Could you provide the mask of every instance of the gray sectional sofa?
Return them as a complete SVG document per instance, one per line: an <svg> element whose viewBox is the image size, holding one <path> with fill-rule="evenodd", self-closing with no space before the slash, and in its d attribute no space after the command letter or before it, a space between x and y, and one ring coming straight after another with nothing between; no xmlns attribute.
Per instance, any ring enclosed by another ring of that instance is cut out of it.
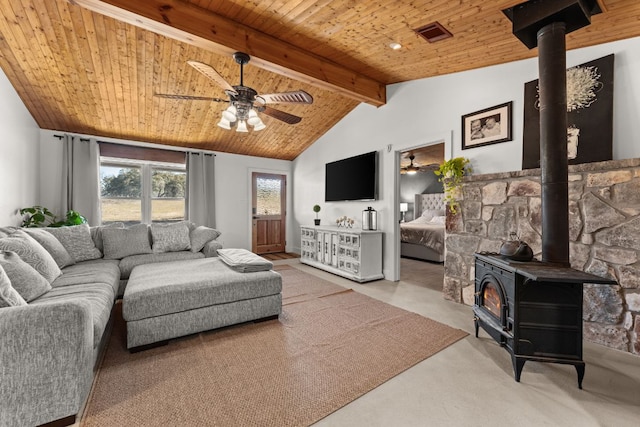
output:
<svg viewBox="0 0 640 427"><path fill-rule="evenodd" d="M84 225L54 229L18 229L7 227L0 229L0 426L32 426L56 421L71 424L87 399L99 356L108 338L112 309L117 298L123 295L129 276L134 267L143 264L196 259L215 256L222 245L217 239L220 233L210 228L199 227L184 222L165 226L141 224L126 228L121 224L90 228Z"/></svg>

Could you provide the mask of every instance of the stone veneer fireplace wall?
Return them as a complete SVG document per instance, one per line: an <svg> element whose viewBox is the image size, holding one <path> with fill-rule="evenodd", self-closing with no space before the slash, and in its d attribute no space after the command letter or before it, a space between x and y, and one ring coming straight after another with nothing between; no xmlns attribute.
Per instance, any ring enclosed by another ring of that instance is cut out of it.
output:
<svg viewBox="0 0 640 427"><path fill-rule="evenodd" d="M624 351L640 354L640 159L627 159L569 166L569 230L571 267L617 281L617 286L584 285L584 336L586 340ZM541 199L540 168L522 171L469 176L465 178L459 209L457 215L447 214L445 273L443 291L446 299L470 305L474 304L474 252L498 252L502 243L512 231L531 246L538 260L541 252Z"/></svg>

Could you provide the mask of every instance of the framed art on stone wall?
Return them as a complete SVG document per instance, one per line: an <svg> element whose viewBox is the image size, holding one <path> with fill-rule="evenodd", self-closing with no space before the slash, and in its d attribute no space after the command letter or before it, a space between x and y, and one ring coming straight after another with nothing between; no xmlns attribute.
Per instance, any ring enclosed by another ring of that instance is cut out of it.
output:
<svg viewBox="0 0 640 427"><path fill-rule="evenodd" d="M512 126L511 122L512 106L512 102L508 102L503 104L488 108L462 116L462 150L466 149L498 143L512 140L511 132Z"/></svg>
<svg viewBox="0 0 640 427"><path fill-rule="evenodd" d="M612 160L613 104L613 88L614 54L607 56L567 69L567 124L568 164L577 164ZM522 169L540 168L540 121L538 79L525 84L524 101L524 111L523 148Z"/></svg>

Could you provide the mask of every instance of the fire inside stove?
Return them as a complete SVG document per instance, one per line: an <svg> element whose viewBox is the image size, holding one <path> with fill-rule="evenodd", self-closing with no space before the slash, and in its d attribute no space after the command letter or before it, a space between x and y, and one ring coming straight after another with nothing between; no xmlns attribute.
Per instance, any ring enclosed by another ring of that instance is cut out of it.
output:
<svg viewBox="0 0 640 427"><path fill-rule="evenodd" d="M501 301L499 292L493 283L488 283L485 287L483 293L483 306L492 314L499 319L501 318Z"/></svg>

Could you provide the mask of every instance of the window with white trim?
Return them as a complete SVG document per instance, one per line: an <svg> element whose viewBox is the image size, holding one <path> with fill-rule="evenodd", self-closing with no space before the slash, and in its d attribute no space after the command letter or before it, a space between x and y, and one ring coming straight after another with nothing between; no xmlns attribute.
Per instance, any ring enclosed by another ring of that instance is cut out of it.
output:
<svg viewBox="0 0 640 427"><path fill-rule="evenodd" d="M184 164L117 158L101 157L100 175L102 223L123 222L128 225L139 223L166 223L185 220L187 184L187 172Z"/></svg>

